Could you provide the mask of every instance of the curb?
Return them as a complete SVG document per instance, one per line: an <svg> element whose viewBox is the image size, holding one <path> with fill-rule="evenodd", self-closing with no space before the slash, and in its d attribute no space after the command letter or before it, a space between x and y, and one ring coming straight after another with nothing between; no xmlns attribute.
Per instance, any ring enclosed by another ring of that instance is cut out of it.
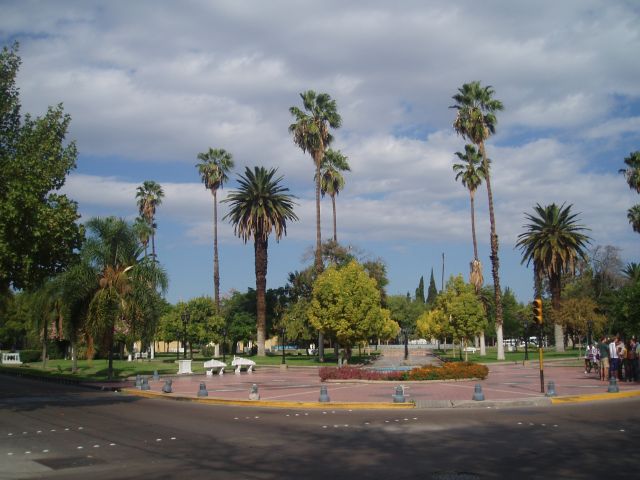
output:
<svg viewBox="0 0 640 480"><path fill-rule="evenodd" d="M640 397L640 391L636 390L632 391L613 393L588 394L582 395L555 397L551 398L551 403L554 405L561 404L582 403L587 402L611 400Z"/></svg>
<svg viewBox="0 0 640 480"><path fill-rule="evenodd" d="M144 391L136 389L126 388L119 390L122 393L134 396L167 400L182 401L205 404L218 405L253 407L290 408L313 409L343 409L375 410L386 409L412 409L416 406L412 403L370 402L313 402L291 401L249 400L238 400L202 397L192 397L182 396L178 394L168 394L150 391Z"/></svg>

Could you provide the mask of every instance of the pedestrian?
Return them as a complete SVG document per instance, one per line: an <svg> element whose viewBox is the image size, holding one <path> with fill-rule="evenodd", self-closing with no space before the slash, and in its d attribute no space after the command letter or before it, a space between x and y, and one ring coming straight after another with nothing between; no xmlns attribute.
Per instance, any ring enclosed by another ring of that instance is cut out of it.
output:
<svg viewBox="0 0 640 480"><path fill-rule="evenodd" d="M613 377L619 380L619 360L617 346L617 342L619 342L619 338L617 335L609 344L609 357L610 361L609 378Z"/></svg>
<svg viewBox="0 0 640 480"><path fill-rule="evenodd" d="M629 340L626 346L626 355L625 374L627 382L631 382L636 381L637 372L636 371L636 343L633 338Z"/></svg>
<svg viewBox="0 0 640 480"><path fill-rule="evenodd" d="M604 381L608 380L609 372L609 348L607 336L603 336L598 344L598 348L600 357L600 380Z"/></svg>

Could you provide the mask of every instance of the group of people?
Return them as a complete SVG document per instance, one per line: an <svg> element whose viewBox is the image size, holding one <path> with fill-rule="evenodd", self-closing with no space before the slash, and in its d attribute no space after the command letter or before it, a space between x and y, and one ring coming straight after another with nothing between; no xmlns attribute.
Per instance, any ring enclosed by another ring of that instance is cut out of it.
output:
<svg viewBox="0 0 640 480"><path fill-rule="evenodd" d="M592 364L599 366L600 380L607 381L611 378L615 378L619 381L630 382L635 382L640 381L640 345L635 336L625 341L621 340L619 335L612 338L603 336L597 345L588 344L585 354L585 374L591 371Z"/></svg>

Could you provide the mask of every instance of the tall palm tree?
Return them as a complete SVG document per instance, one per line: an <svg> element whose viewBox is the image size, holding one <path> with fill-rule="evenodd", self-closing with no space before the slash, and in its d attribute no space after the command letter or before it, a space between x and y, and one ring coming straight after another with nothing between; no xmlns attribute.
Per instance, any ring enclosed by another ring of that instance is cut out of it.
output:
<svg viewBox="0 0 640 480"><path fill-rule="evenodd" d="M162 202L164 195L162 188L157 182L148 180L143 182L143 184L137 188L136 195L140 216L145 219L147 223L151 228L152 256L155 261L156 258L155 241L155 231L157 227L155 220L156 209Z"/></svg>
<svg viewBox="0 0 640 480"><path fill-rule="evenodd" d="M347 157L339 151L328 149L325 154L321 163L321 193L323 197L326 193L331 197L333 214L333 241L337 244L336 198L336 195L344 188L345 182L342 172L350 170Z"/></svg>
<svg viewBox="0 0 640 480"><path fill-rule="evenodd" d="M234 163L232 154L223 149L214 149L210 148L207 152L198 153L197 158L202 162L196 165L206 189L210 190L213 196L214 206L213 212L214 254L213 266L214 272L214 300L217 312L220 312L220 301L219 292L220 288L219 267L217 229L217 192L228 180L228 174L234 167Z"/></svg>
<svg viewBox="0 0 640 480"><path fill-rule="evenodd" d="M472 237L474 253L474 259L471 263L471 268L470 281L475 287L477 293L483 284L482 266L480 260L479 262L475 225L475 209L474 204L475 194L477 190L486 176L481 156L472 144L467 144L465 147L465 153L455 152L455 155L465 163L458 163L453 165L453 170L456 174L455 179L461 181L462 185L469 190L470 198Z"/></svg>
<svg viewBox="0 0 640 480"><path fill-rule="evenodd" d="M572 205L564 206L553 203L544 207L538 204L534 207L535 214L525 214L529 224L525 225L526 231L519 235L516 245L522 252L522 263L533 263L535 271L539 278L546 277L549 282L554 318L561 307L561 300L562 278L565 273L575 273L576 260L581 259L586 260L586 247L590 240L583 232L589 229L577 223L577 214L571 212ZM561 325L554 321L554 331L556 346L556 351L564 351L564 333Z"/></svg>
<svg viewBox="0 0 640 480"><path fill-rule="evenodd" d="M289 189L281 185L282 176L275 178L276 169L267 170L263 167L254 167L253 171L246 167L244 175L240 175L238 179L239 186L237 190L231 192L223 202L229 203L229 210L223 219L228 219L234 227L234 233L246 243L252 237L254 241L257 315L257 333L258 355L265 356L266 322L266 282L268 259L267 253L269 235L273 230L277 242L286 232L287 221L296 221L297 217L293 210L295 197L287 193Z"/></svg>
<svg viewBox="0 0 640 480"><path fill-rule="evenodd" d="M153 229L144 217L137 217L134 222L133 227L136 234L140 242L144 249L145 258L148 254L148 244L150 239L153 234Z"/></svg>
<svg viewBox="0 0 640 480"><path fill-rule="evenodd" d="M635 152L631 152L629 156L624 159L624 161L627 166L628 167L624 169L620 169L619 172L623 174L630 188L640 194L640 150Z"/></svg>
<svg viewBox="0 0 640 480"><path fill-rule="evenodd" d="M628 211L627 216L628 220L632 227L634 231L640 233L640 203L631 207Z"/></svg>
<svg viewBox="0 0 640 480"><path fill-rule="evenodd" d="M333 136L329 133L329 128L338 129L341 125L341 118L337 111L336 102L326 93L317 94L312 89L299 94L303 102L304 111L295 106L290 107L289 111L296 121L289 126L289 132L293 134L294 143L300 147L304 153L309 152L313 160L316 169L315 173L316 193L316 239L315 262L316 275L323 271L320 213L321 177L321 166L326 150L333 140Z"/></svg>
<svg viewBox="0 0 640 480"><path fill-rule="evenodd" d="M482 87L479 81L464 84L453 97L456 104L450 107L457 110L457 115L453 125L455 132L476 145L482 158L488 197L490 224L490 239L492 270L496 311L496 328L498 348L497 359L504 359L503 332L503 317L499 276L498 238L496 230L490 175L489 161L486 154L485 141L494 133L497 120L495 113L503 109L503 105L500 101L493 98L494 91L491 86Z"/></svg>
<svg viewBox="0 0 640 480"><path fill-rule="evenodd" d="M98 339L107 350L109 360L108 373L110 379L113 374L113 346L116 333L130 334L138 328L136 321L145 320L145 307L158 299L158 290L167 291L167 275L155 260L139 256L142 252L133 228L123 220L113 217L106 218L94 218L88 221L86 225L90 235L83 247L81 255L85 268L92 271L92 283L87 285L90 300L87 307L86 328L92 339ZM86 277L86 271L78 274Z"/></svg>

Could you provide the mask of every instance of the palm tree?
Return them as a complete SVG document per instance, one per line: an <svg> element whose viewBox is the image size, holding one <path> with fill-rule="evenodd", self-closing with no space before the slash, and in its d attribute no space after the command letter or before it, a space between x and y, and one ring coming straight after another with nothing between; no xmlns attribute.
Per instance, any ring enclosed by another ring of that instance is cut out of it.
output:
<svg viewBox="0 0 640 480"><path fill-rule="evenodd" d="M314 162L315 167L316 197L316 240L315 261L316 275L323 271L320 213L321 177L321 166L326 150L333 140L333 136L329 133L329 128L340 128L342 120L337 111L337 106L335 100L331 99L330 95L325 93L316 94L312 89L299 94L303 102L304 112L295 106L290 107L289 112L295 117L295 122L289 126L289 132L293 134L294 143L300 147L304 153L309 152Z"/></svg>
<svg viewBox="0 0 640 480"><path fill-rule="evenodd" d="M567 273L574 273L577 259L582 259L586 261L586 246L590 241L589 237L582 232L589 230L577 223L577 214L570 213L572 205L564 205L558 206L553 203L544 207L538 204L534 207L535 214L525 214L529 224L525 225L526 231L518 236L516 247L522 251L522 263L533 263L535 271L539 278L546 277L549 282L554 316L560 310L561 302L562 276ZM554 321L554 330L556 346L556 351L564 351L564 335L562 326Z"/></svg>
<svg viewBox="0 0 640 480"><path fill-rule="evenodd" d="M619 172L623 174L630 188L640 194L640 150L635 152L631 152L629 156L624 159L624 161L627 166L628 167L624 169L620 169Z"/></svg>
<svg viewBox="0 0 640 480"><path fill-rule="evenodd" d="M160 185L154 181L147 180L143 182L143 184L137 188L136 195L140 216L144 219L151 228L152 257L155 261L156 258L155 243L155 231L157 227L155 220L156 207L161 204L164 193Z"/></svg>
<svg viewBox="0 0 640 480"><path fill-rule="evenodd" d="M344 187L345 182L341 172L350 171L347 157L339 151L328 149L325 154L321 163L321 192L322 196L328 193L332 200L333 220L333 241L337 244L336 200L336 196Z"/></svg>
<svg viewBox="0 0 640 480"><path fill-rule="evenodd" d="M135 233L144 249L144 254L146 258L148 251L148 244L150 239L153 234L153 229L144 217L137 217L134 222L133 226Z"/></svg>
<svg viewBox="0 0 640 480"><path fill-rule="evenodd" d="M451 108L457 109L457 115L453 125L455 132L476 145L482 158L488 197L490 224L490 239L492 270L496 311L496 328L498 348L497 359L504 359L503 332L503 317L499 276L498 238L496 230L490 175L489 161L487 157L484 142L494 133L497 119L494 113L503 109L503 105L500 101L493 98L494 91L491 86L482 87L479 81L464 84L453 97L456 103Z"/></svg>
<svg viewBox="0 0 640 480"><path fill-rule="evenodd" d="M627 216L628 220L632 227L634 232L640 233L640 203L631 207L628 211Z"/></svg>
<svg viewBox="0 0 640 480"><path fill-rule="evenodd" d="M267 255L269 234L273 231L277 242L286 232L287 221L296 221L297 217L293 210L295 197L287 193L289 189L280 184L283 177L273 178L278 170L274 169L267 170L263 167L254 167L253 171L246 167L244 175L240 175L238 180L239 186L238 190L231 192L223 202L229 203L229 210L223 219L228 219L234 227L234 233L246 243L252 237L254 241L257 315L257 333L258 355L265 356L266 320L266 282L268 259Z"/></svg>
<svg viewBox="0 0 640 480"><path fill-rule="evenodd" d="M474 253L474 259L471 263L471 268L470 281L475 287L477 293L483 284L482 265L478 258L478 252L475 225L475 209L474 204L475 194L477 190L486 176L481 157L473 145L467 144L465 147L465 153L455 152L456 156L465 163L453 164L453 171L457 173L455 179L461 181L462 185L468 189L470 195L471 217L472 237Z"/></svg>
<svg viewBox="0 0 640 480"><path fill-rule="evenodd" d="M635 262L629 262L623 270L624 275L626 276L628 280L632 281L636 281L640 280L640 264Z"/></svg>
<svg viewBox="0 0 640 480"><path fill-rule="evenodd" d="M233 156L224 149L215 149L209 148L208 152L198 153L197 158L202 162L196 165L206 189L210 190L213 196L214 204L213 214L214 234L214 258L213 262L214 276L214 300L217 312L220 312L220 303L219 292L220 286L217 229L217 190L223 188L224 183L228 182L228 174L234 166Z"/></svg>
<svg viewBox="0 0 640 480"><path fill-rule="evenodd" d="M166 274L155 260L140 256L141 251L134 229L123 220L113 217L106 218L94 218L88 221L86 225L90 234L81 252L85 270L77 273L80 276L92 278L92 282L86 286L90 300L87 307L86 328L91 338L99 340L107 350L109 362L108 373L110 379L113 374L113 346L116 333L132 335L139 327L136 322L148 320L149 305L158 300L158 289L166 292L167 284ZM87 270L92 273L88 277Z"/></svg>

